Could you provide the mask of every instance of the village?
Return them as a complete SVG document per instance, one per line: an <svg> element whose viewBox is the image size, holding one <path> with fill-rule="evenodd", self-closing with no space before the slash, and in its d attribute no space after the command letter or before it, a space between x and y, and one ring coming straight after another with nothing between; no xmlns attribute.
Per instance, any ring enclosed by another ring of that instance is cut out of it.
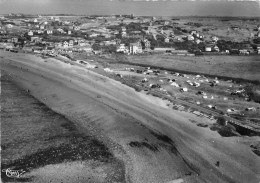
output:
<svg viewBox="0 0 260 183"><path fill-rule="evenodd" d="M175 19L160 17L145 17L130 15L98 16L90 16L86 17L78 16L50 16L14 14L10 14L5 16L0 17L0 49L9 50L15 52L21 51L35 53L52 56L59 54L69 56L74 53L80 53L86 55L96 55L109 53L133 55L138 54L156 54L165 53L183 56L216 55L251 55L260 54L260 26L256 24L257 20L252 20L245 28L241 23L239 27L226 24L226 20L219 20L227 26L219 30L211 24L206 24L207 20L195 20L195 22L189 20ZM225 38L222 33L225 33Z"/></svg>

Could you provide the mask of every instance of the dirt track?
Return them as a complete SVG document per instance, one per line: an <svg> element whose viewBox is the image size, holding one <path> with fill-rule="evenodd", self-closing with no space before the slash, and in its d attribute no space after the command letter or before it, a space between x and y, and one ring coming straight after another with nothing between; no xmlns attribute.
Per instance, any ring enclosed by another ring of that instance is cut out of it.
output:
<svg viewBox="0 0 260 183"><path fill-rule="evenodd" d="M156 105L159 99L154 98L154 102L145 100L145 96L118 82L81 68L62 63L53 59L48 59L46 63L41 58L20 54L12 54L1 52L3 56L1 59L1 68L10 75L16 83L25 89L30 89L31 94L55 111L66 116L68 119L81 126L82 130L85 128L107 145L115 157L122 160L125 163L126 175L132 182L166 182L181 179L185 182L259 182L260 176L260 168L259 157L250 150L249 145L260 140L256 137L243 137L225 138L221 137L215 132L197 126L189 122L193 117L170 109L163 105ZM220 167L215 166L216 161L220 161Z"/></svg>

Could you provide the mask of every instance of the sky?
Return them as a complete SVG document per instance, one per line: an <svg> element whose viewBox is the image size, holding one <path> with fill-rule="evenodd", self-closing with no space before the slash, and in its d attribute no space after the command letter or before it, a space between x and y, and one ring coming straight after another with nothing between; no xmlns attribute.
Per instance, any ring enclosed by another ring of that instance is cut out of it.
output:
<svg viewBox="0 0 260 183"><path fill-rule="evenodd" d="M251 16L260 17L260 0L0 0L0 14L13 13L38 14L56 14L60 13L71 14L100 15L123 14L145 15L154 16Z"/></svg>

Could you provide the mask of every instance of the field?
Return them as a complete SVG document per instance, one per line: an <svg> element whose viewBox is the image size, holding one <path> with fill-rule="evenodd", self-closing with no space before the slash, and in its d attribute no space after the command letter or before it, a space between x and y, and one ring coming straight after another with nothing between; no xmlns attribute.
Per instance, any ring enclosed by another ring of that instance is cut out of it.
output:
<svg viewBox="0 0 260 183"><path fill-rule="evenodd" d="M250 56L246 57L242 56L202 56L196 57L182 56L164 55L160 54L156 55L143 55L135 56L113 55L109 58L104 58L107 62L116 63L124 63L143 66L148 66L161 68L166 70L177 71L185 73L189 73L209 75L219 77L225 77L229 79L236 79L240 78L245 80L256 81L254 80L260 81L260 60L258 56ZM102 61L102 59L97 58L97 62L98 60Z"/></svg>

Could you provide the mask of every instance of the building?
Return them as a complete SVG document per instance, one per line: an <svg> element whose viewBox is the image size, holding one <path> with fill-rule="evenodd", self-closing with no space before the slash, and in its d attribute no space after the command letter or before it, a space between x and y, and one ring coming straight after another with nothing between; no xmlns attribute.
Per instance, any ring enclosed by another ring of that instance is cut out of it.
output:
<svg viewBox="0 0 260 183"><path fill-rule="evenodd" d="M42 40L43 39L37 36L32 36L31 38L31 42L41 42Z"/></svg>
<svg viewBox="0 0 260 183"><path fill-rule="evenodd" d="M53 34L53 30L49 29L45 31L47 35L48 34Z"/></svg>
<svg viewBox="0 0 260 183"><path fill-rule="evenodd" d="M116 52L128 53L128 50L126 46L124 45L126 44L120 44L117 48Z"/></svg>
<svg viewBox="0 0 260 183"><path fill-rule="evenodd" d="M214 51L219 52L220 51L218 46L216 44L213 48Z"/></svg>
<svg viewBox="0 0 260 183"><path fill-rule="evenodd" d="M40 29L42 30L46 27L44 25L40 25Z"/></svg>
<svg viewBox="0 0 260 183"><path fill-rule="evenodd" d="M193 41L194 39L195 38L191 35L188 35L187 38L188 41Z"/></svg>
<svg viewBox="0 0 260 183"><path fill-rule="evenodd" d="M146 39L143 41L145 46L145 50L150 50L151 48L151 44L149 40Z"/></svg>
<svg viewBox="0 0 260 183"><path fill-rule="evenodd" d="M33 36L34 35L33 31L30 30L28 33L28 36Z"/></svg>
<svg viewBox="0 0 260 183"><path fill-rule="evenodd" d="M206 45L205 48L206 53L207 52L211 52L212 50L212 45Z"/></svg>
<svg viewBox="0 0 260 183"><path fill-rule="evenodd" d="M169 43L170 40L169 37L165 37L164 41L165 43Z"/></svg>
<svg viewBox="0 0 260 183"><path fill-rule="evenodd" d="M197 31L196 30L192 30L189 32L192 36L193 35L197 34Z"/></svg>
<svg viewBox="0 0 260 183"><path fill-rule="evenodd" d="M63 47L66 48L69 46L69 43L66 41L63 42Z"/></svg>
<svg viewBox="0 0 260 183"><path fill-rule="evenodd" d="M212 41L216 42L220 39L218 37L214 36L211 37Z"/></svg>
<svg viewBox="0 0 260 183"><path fill-rule="evenodd" d="M11 42L16 43L18 42L18 38L17 37L13 37L12 39L11 37Z"/></svg>
<svg viewBox="0 0 260 183"><path fill-rule="evenodd" d="M201 40L199 39L195 39L195 43L197 44L201 43Z"/></svg>
<svg viewBox="0 0 260 183"><path fill-rule="evenodd" d="M72 47L74 45L74 41L73 40L69 40L68 45L70 47Z"/></svg>
<svg viewBox="0 0 260 183"><path fill-rule="evenodd" d="M86 52L88 52L88 53L93 51L92 47L89 45L85 45L87 46L82 47L82 50Z"/></svg>
<svg viewBox="0 0 260 183"><path fill-rule="evenodd" d="M126 29L125 27L122 27L121 30L122 31L121 34L122 37L126 37L127 36Z"/></svg>
<svg viewBox="0 0 260 183"><path fill-rule="evenodd" d="M80 30L80 27L79 26L75 26L72 28L76 31Z"/></svg>
<svg viewBox="0 0 260 183"><path fill-rule="evenodd" d="M97 33L93 33L89 35L90 38L97 37L99 35Z"/></svg>
<svg viewBox="0 0 260 183"><path fill-rule="evenodd" d="M131 54L135 54L142 53L142 47L140 42L136 42L138 43L130 43L129 48L130 55Z"/></svg>

